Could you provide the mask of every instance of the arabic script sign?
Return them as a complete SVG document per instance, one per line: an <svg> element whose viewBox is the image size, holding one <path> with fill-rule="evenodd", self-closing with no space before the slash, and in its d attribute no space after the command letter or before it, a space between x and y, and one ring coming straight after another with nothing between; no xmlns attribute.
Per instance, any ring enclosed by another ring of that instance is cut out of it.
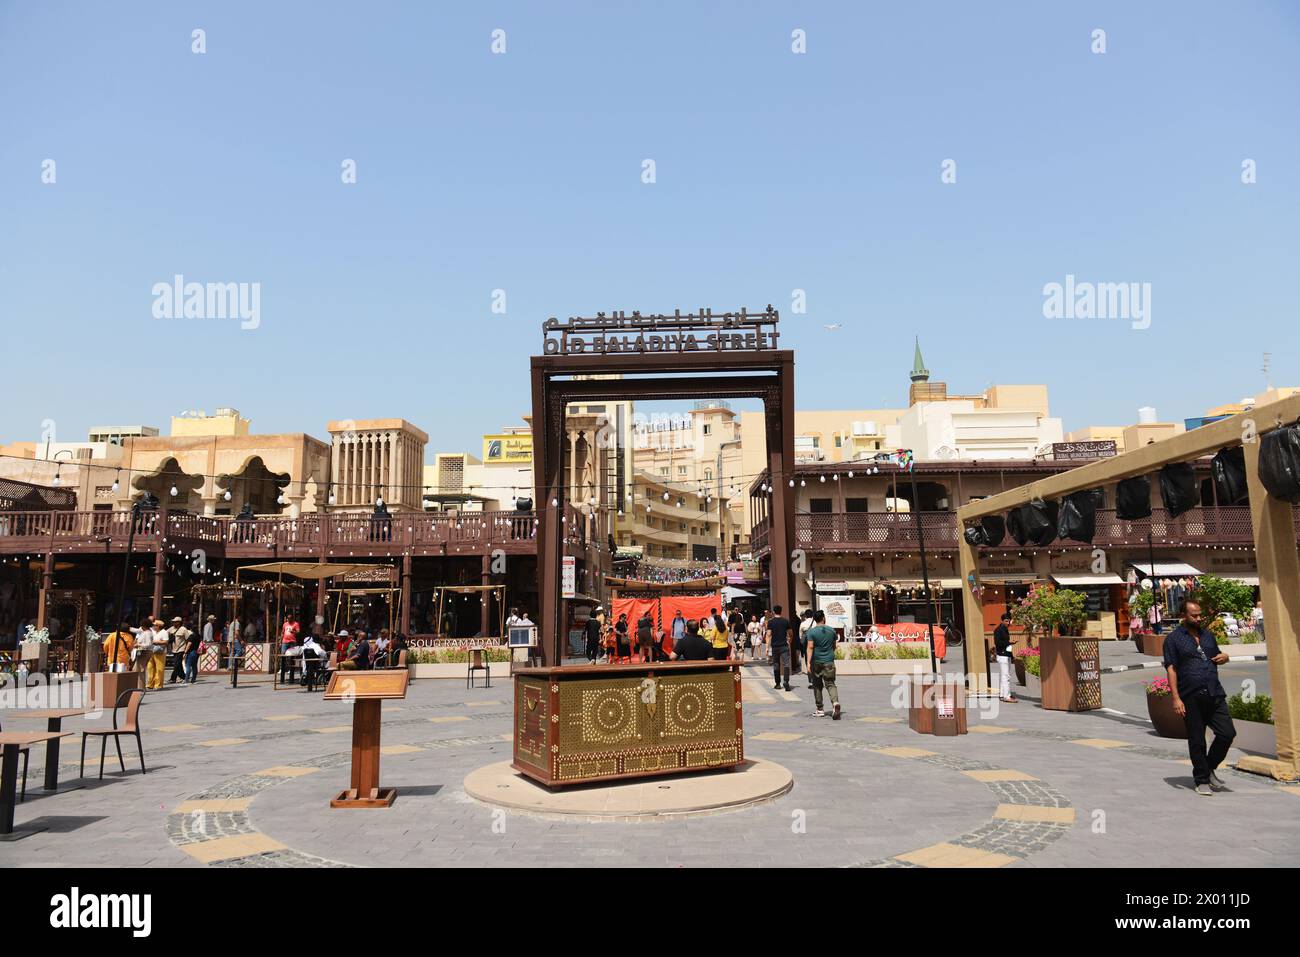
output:
<svg viewBox="0 0 1300 957"><path fill-rule="evenodd" d="M715 313L711 308L694 313L683 313L644 315L634 310L630 315L622 311L599 313L593 318L573 317L564 322L552 317L543 324L544 354L551 355L641 353L765 351L776 349L780 334L775 328L780 316L770 304L763 312L753 313L743 308L738 312Z"/></svg>

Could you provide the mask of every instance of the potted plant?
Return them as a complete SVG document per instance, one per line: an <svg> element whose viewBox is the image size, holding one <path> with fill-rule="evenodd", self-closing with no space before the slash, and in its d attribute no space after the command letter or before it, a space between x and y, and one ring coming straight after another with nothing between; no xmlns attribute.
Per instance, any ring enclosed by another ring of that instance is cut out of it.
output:
<svg viewBox="0 0 1300 957"><path fill-rule="evenodd" d="M1092 654L1087 654L1089 646L1080 641L1080 633L1087 618L1085 593L1067 589L1037 585L1032 587L1026 597L1012 613L1013 620L1024 625L1029 632L1040 634L1038 667L1042 690L1042 708L1050 710L1089 710L1100 706L1098 646L1095 641L1091 644Z"/></svg>
<svg viewBox="0 0 1300 957"><path fill-rule="evenodd" d="M46 669L50 642L49 633L47 627L38 629L29 624L26 628L21 647L20 660L25 661L37 660L37 665L28 669L42 672Z"/></svg>
<svg viewBox="0 0 1300 957"><path fill-rule="evenodd" d="M1149 716L1156 731L1162 737L1186 739L1188 735L1184 718L1176 713L1173 704L1172 690L1167 677L1161 676L1144 683Z"/></svg>
<svg viewBox="0 0 1300 957"><path fill-rule="evenodd" d="M1036 677L1041 677L1041 650L1036 647L1028 647L1014 650L1013 661L1019 686L1026 686L1026 673L1031 674Z"/></svg>
<svg viewBox="0 0 1300 957"><path fill-rule="evenodd" d="M1228 699L1228 708L1236 731L1233 746L1243 751L1269 757L1277 757L1276 734L1271 696L1263 694L1246 695L1239 692Z"/></svg>
<svg viewBox="0 0 1300 957"><path fill-rule="evenodd" d="M1157 597L1154 589L1143 589L1129 602L1130 614L1141 619L1144 623L1144 627L1151 609L1157 602ZM1133 636L1138 651L1142 653L1155 656L1162 655L1164 635L1145 630Z"/></svg>

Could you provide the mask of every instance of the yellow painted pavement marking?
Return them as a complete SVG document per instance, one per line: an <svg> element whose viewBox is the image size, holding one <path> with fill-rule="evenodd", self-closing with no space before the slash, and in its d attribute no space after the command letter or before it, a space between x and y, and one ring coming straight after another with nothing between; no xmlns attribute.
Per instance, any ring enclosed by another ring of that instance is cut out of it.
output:
<svg viewBox="0 0 1300 957"><path fill-rule="evenodd" d="M322 734L342 733L352 731L352 725L337 725L339 726L322 727L308 729L314 732Z"/></svg>
<svg viewBox="0 0 1300 957"><path fill-rule="evenodd" d="M431 722L436 723L446 723L467 721L470 719L465 716L438 716L427 719Z"/></svg>
<svg viewBox="0 0 1300 957"><path fill-rule="evenodd" d="M900 723L902 719L896 718L868 716L856 719L861 722L870 723L887 724Z"/></svg>
<svg viewBox="0 0 1300 957"><path fill-rule="evenodd" d="M742 701L765 702L771 702L775 700L771 694L757 682L750 680L741 682L742 697Z"/></svg>
<svg viewBox="0 0 1300 957"><path fill-rule="evenodd" d="M383 746L380 749L381 753L387 755L395 755L406 754L416 752L423 750L422 748L416 746L404 744L399 744L395 745Z"/></svg>
<svg viewBox="0 0 1300 957"><path fill-rule="evenodd" d="M994 818L1016 821L1043 823L1073 824L1075 820L1075 810L1071 808L1025 805L999 804L994 814Z"/></svg>
<svg viewBox="0 0 1300 957"><path fill-rule="evenodd" d="M926 867L980 867L984 868L1001 867L1015 862L1016 858L1009 856L947 843L942 843L896 856L898 860Z"/></svg>
<svg viewBox="0 0 1300 957"><path fill-rule="evenodd" d="M995 769L991 770L969 770L961 772L977 781L986 783L1008 781L1038 781L1036 777L1019 771L1008 769Z"/></svg>
<svg viewBox="0 0 1300 957"><path fill-rule="evenodd" d="M172 813L186 813L198 811L205 812L235 812L247 810L253 798L244 798L213 799L205 800L187 800L175 808Z"/></svg>
<svg viewBox="0 0 1300 957"><path fill-rule="evenodd" d="M167 733L193 730L197 730L201 726L194 724L185 723L158 727L153 730Z"/></svg>
<svg viewBox="0 0 1300 957"><path fill-rule="evenodd" d="M799 696L794 691L788 691L782 690L776 693L783 699L787 701L797 702L801 700Z"/></svg>
<svg viewBox="0 0 1300 957"><path fill-rule="evenodd" d="M751 736L751 740L763 740L785 742L797 741L805 735L797 733L767 731L753 736Z"/></svg>
<svg viewBox="0 0 1300 957"><path fill-rule="evenodd" d="M766 711L762 712L757 712L758 716L776 718L786 718L794 716L797 713L794 711Z"/></svg>
<svg viewBox="0 0 1300 957"><path fill-rule="evenodd" d="M484 707L500 705L504 704L506 702L498 701L475 701L475 702L466 702L466 707Z"/></svg>
<svg viewBox="0 0 1300 957"><path fill-rule="evenodd" d="M271 715L265 716L263 720L272 721L280 721L297 720L305 718L305 715L297 714L283 714L279 715Z"/></svg>
<svg viewBox="0 0 1300 957"><path fill-rule="evenodd" d="M1300 796L1300 785L1282 785L1278 789L1286 793Z"/></svg>
<svg viewBox="0 0 1300 957"><path fill-rule="evenodd" d="M284 845L264 834L255 832L218 838L212 840L180 845L180 849L202 863L210 863L284 849Z"/></svg>
<svg viewBox="0 0 1300 957"><path fill-rule="evenodd" d="M320 768L312 767L286 766L276 766L252 772L254 775L261 776L292 778L302 776L320 771Z"/></svg>
<svg viewBox="0 0 1300 957"><path fill-rule="evenodd" d="M936 752L923 749L904 746L895 746L877 749L876 753L905 758L916 758L934 755Z"/></svg>
<svg viewBox="0 0 1300 957"><path fill-rule="evenodd" d="M501 740L510 742L514 740L514 735L511 733L504 733L499 736Z"/></svg>
<svg viewBox="0 0 1300 957"><path fill-rule="evenodd" d="M982 725L968 727L968 731L972 733L1001 734L1000 733L1014 732L1019 729L1004 726Z"/></svg>
<svg viewBox="0 0 1300 957"><path fill-rule="evenodd" d="M1077 745L1102 749L1107 749L1130 746L1128 742L1111 739L1097 738L1086 738L1082 739L1074 739L1070 743Z"/></svg>
<svg viewBox="0 0 1300 957"><path fill-rule="evenodd" d="M199 746L214 747L222 747L246 743L251 739L236 737L231 737L198 742Z"/></svg>

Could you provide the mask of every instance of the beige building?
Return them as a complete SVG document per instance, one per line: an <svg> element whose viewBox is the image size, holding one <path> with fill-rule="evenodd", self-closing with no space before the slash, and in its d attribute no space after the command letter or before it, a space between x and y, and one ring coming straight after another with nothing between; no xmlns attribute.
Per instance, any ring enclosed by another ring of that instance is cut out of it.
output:
<svg viewBox="0 0 1300 957"><path fill-rule="evenodd" d="M664 559L682 561L716 561L728 558L732 546L748 540L737 523L743 516L743 508L719 508L718 500L697 491L685 491L679 484L663 482L654 475L639 472L635 474L633 498L624 503L619 543L620 554L638 556L648 559Z"/></svg>
<svg viewBox="0 0 1300 957"><path fill-rule="evenodd" d="M428 438L425 432L403 419L388 419L332 421L326 426L332 437L330 484L334 504L343 509L369 509L382 501L385 506L395 511L423 509L421 490L424 480L424 456Z"/></svg>

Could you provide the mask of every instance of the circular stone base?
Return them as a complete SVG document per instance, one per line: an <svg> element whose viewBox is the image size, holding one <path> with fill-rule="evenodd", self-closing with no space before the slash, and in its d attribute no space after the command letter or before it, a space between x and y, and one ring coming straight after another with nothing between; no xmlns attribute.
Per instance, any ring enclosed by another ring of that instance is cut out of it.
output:
<svg viewBox="0 0 1300 957"><path fill-rule="evenodd" d="M464 777L464 792L487 804L541 816L617 821L645 820L733 810L773 800L793 788L793 776L788 769L771 761L750 759L732 770L661 776L599 784L574 785L552 791L513 769L508 760L479 768Z"/></svg>

